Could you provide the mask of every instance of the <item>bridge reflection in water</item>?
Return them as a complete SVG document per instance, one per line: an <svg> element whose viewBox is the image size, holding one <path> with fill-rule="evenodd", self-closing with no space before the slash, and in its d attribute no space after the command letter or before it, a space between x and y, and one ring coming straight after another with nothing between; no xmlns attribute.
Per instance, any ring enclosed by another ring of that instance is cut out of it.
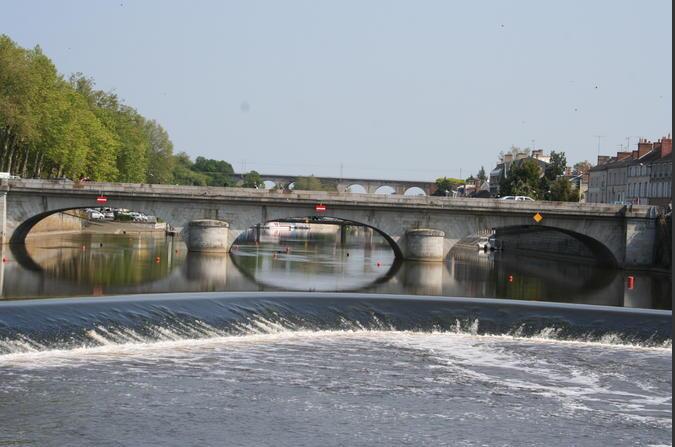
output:
<svg viewBox="0 0 675 447"><path fill-rule="evenodd" d="M257 241L250 235L241 239L232 254L208 254L188 253L183 242L177 239L150 236L81 234L31 239L26 252L40 269L28 269L22 266L7 247L2 248L3 261L0 265L0 286L2 299L203 291L256 291L273 290L360 291L377 293L506 298L648 308L672 309L670 275L619 270L575 262L544 259L510 253L482 254L472 250L454 250L445 263L396 262L390 247L384 240L362 228L348 228L346 240L341 238L339 231L271 233ZM634 288L626 288L626 275L635 276Z"/></svg>

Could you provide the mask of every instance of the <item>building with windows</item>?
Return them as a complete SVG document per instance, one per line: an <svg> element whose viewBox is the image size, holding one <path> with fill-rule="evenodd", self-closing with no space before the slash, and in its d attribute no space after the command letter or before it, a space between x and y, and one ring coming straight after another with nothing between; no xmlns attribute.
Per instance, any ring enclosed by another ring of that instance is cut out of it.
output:
<svg viewBox="0 0 675 447"><path fill-rule="evenodd" d="M672 140L669 140L661 149L661 157L650 164L650 181L648 195L649 203L654 205L667 206L672 204Z"/></svg>
<svg viewBox="0 0 675 447"><path fill-rule="evenodd" d="M590 170L587 201L591 203L617 203L650 204L664 206L671 202L672 168L672 140L669 136L656 142L641 140L638 144L638 149L631 152L618 152L615 157L602 156L598 157L598 164Z"/></svg>

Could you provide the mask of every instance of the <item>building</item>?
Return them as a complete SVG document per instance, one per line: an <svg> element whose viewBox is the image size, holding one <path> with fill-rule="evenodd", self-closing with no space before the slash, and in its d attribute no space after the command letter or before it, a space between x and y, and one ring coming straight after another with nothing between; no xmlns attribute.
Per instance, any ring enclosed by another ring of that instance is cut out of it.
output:
<svg viewBox="0 0 675 447"><path fill-rule="evenodd" d="M630 152L618 152L615 157L598 156L598 164L589 171L589 183L587 201L591 203L597 203L650 204L664 206L671 203L672 167L672 140L670 136L655 142L651 142L644 139L638 143L638 149Z"/></svg>
<svg viewBox="0 0 675 447"><path fill-rule="evenodd" d="M652 143L643 138L638 144L638 149L636 154L633 150L633 159L627 169L627 176L626 199L629 203L638 204L647 204L650 186L650 169L651 163L660 158L660 150Z"/></svg>
<svg viewBox="0 0 675 447"><path fill-rule="evenodd" d="M660 157L650 164L650 180L648 198L650 204L662 206L672 206L672 139L669 138L665 140L661 140Z"/></svg>

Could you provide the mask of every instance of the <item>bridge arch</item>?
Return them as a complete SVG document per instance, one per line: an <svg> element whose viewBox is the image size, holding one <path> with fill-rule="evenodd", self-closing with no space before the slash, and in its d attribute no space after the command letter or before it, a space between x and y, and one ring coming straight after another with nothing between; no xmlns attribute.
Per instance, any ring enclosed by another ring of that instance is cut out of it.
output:
<svg viewBox="0 0 675 447"><path fill-rule="evenodd" d="M352 184L348 186L347 185L346 192L353 193L363 194L368 193L366 189L363 185L359 184Z"/></svg>
<svg viewBox="0 0 675 447"><path fill-rule="evenodd" d="M412 187L407 188L404 193L405 196L427 196L427 193L421 188L416 186L412 186Z"/></svg>
<svg viewBox="0 0 675 447"><path fill-rule="evenodd" d="M68 211L88 209L107 208L104 206L96 206L90 205L88 206L73 206L66 208L62 208L45 211L34 215L28 218L19 224L14 231L9 242L12 245L22 245L24 244L29 233L39 222L52 215L60 213L64 213ZM144 211L142 210L131 210L134 211Z"/></svg>
<svg viewBox="0 0 675 447"><path fill-rule="evenodd" d="M389 185L380 185L375 189L374 193L376 194L391 195L396 193L396 189L393 187Z"/></svg>
<svg viewBox="0 0 675 447"><path fill-rule="evenodd" d="M493 228L483 228L472 236L494 236L499 249L525 252L540 253L562 257L566 256L590 260L602 265L615 266L619 264L614 254L604 243L593 237L576 231L555 226L526 224L500 226Z"/></svg>
<svg viewBox="0 0 675 447"><path fill-rule="evenodd" d="M273 222L283 222L306 223L324 225L341 225L354 226L368 228L372 230L379 235L388 243L394 254L396 260L402 260L404 256L402 249L392 236L386 232L375 226L357 221L341 217L323 216L319 219L315 216L293 216L295 217L275 218L264 221L249 227L249 229L255 229L258 225L262 225ZM231 248L236 245L237 239L247 231L242 231L232 242Z"/></svg>

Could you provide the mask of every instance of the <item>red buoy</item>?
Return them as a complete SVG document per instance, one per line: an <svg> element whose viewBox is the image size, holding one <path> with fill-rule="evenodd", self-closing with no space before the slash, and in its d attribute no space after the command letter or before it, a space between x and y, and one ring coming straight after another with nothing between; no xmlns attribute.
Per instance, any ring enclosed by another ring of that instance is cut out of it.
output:
<svg viewBox="0 0 675 447"><path fill-rule="evenodd" d="M630 290L634 290L635 280L634 276L628 276L627 279L627 288Z"/></svg>
<svg viewBox="0 0 675 447"><path fill-rule="evenodd" d="M512 283L514 279L513 275L509 275L508 278L508 282Z"/></svg>
<svg viewBox="0 0 675 447"><path fill-rule="evenodd" d="M155 263L160 263L161 261L161 259L158 255L155 259Z"/></svg>
<svg viewBox="0 0 675 447"><path fill-rule="evenodd" d="M3 263L7 263L8 261L7 257L3 257L2 260Z"/></svg>

